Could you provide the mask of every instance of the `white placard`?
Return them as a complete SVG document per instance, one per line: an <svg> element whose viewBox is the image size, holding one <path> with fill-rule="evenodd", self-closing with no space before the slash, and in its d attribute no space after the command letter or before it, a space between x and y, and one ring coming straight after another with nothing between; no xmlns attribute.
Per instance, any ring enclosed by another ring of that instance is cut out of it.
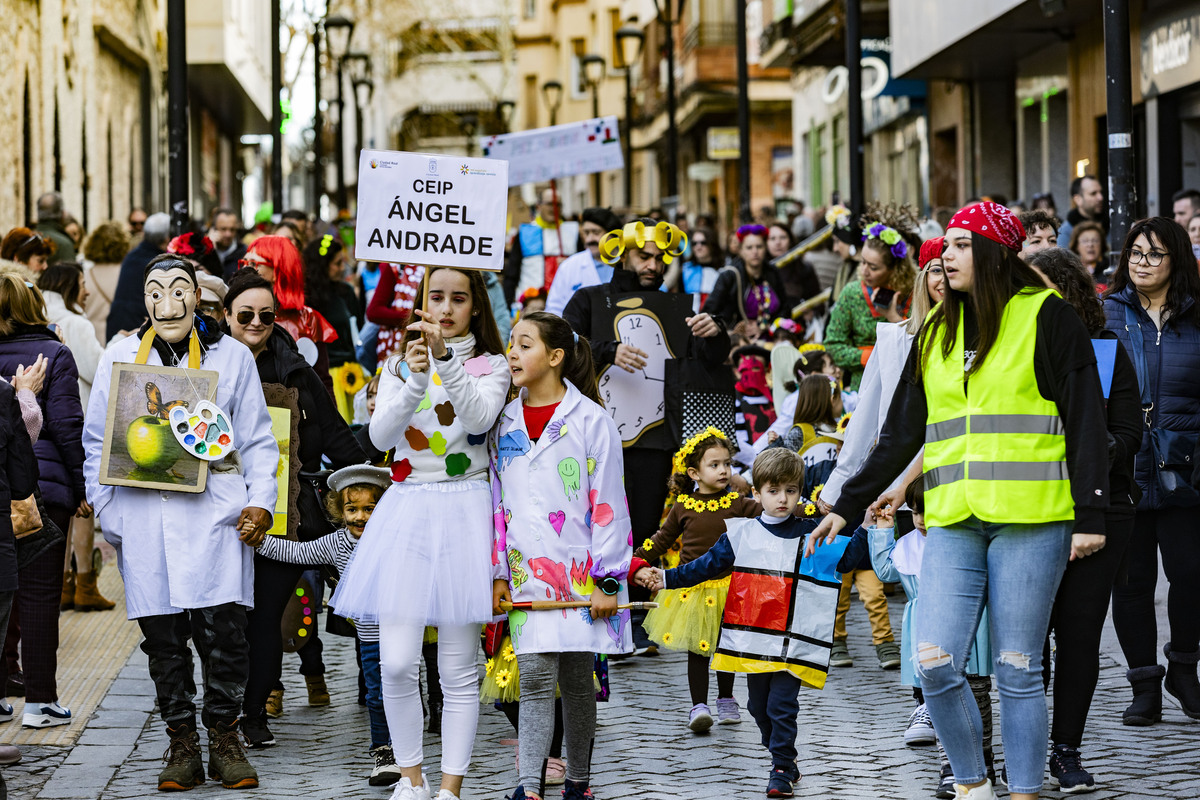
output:
<svg viewBox="0 0 1200 800"><path fill-rule="evenodd" d="M498 271L503 267L508 193L508 164L503 160L379 150L362 150L360 155L355 256L361 260Z"/></svg>
<svg viewBox="0 0 1200 800"><path fill-rule="evenodd" d="M614 115L550 127L480 138L483 155L490 159L503 159L508 161L508 183L512 186L549 180L572 175L587 174L623 168L624 162L618 127L617 117Z"/></svg>

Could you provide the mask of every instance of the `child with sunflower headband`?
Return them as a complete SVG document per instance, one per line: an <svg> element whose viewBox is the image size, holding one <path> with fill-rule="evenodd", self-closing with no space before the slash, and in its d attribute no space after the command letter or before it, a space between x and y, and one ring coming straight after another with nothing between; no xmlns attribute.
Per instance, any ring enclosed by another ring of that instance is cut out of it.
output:
<svg viewBox="0 0 1200 800"><path fill-rule="evenodd" d="M725 531L727 519L758 516L762 509L756 501L728 488L732 471L731 446L724 433L712 426L690 438L673 458L673 472L669 486L675 501L661 529L643 542L634 557L654 562L671 552L678 538L683 542L678 561L683 565L706 553ZM730 581L728 572L694 587L660 591L656 599L660 606L647 614L645 626L650 637L669 649L688 651L688 683L692 706L687 727L698 733L709 730L714 721L708 704L709 662L715 650ZM717 712L720 724L738 724L741 720L738 702L733 696L733 673L717 672Z"/></svg>

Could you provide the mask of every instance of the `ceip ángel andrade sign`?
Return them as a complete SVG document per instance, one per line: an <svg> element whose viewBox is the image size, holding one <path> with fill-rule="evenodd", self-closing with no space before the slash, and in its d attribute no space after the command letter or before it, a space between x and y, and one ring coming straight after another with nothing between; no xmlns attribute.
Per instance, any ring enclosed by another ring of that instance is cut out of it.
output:
<svg viewBox="0 0 1200 800"><path fill-rule="evenodd" d="M362 150L360 155L355 255L357 259L471 269L500 270L503 264L508 190L508 163L500 160L392 151Z"/></svg>

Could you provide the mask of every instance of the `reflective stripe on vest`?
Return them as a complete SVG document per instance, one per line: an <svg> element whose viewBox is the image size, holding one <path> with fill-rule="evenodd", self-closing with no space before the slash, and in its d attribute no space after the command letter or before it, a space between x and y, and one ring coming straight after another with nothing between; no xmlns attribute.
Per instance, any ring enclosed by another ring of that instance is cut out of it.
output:
<svg viewBox="0 0 1200 800"><path fill-rule="evenodd" d="M965 377L962 324L954 333L939 328L928 345L928 356L923 373L928 410L924 464L926 470L924 487L927 525L944 527L972 517L995 523L1037 523L1072 519L1074 512L1066 461L1065 432L1056 404L1040 395L1034 368L1037 315L1051 290L1025 291L1013 297L1005 308L996 342L977 372ZM942 358L942 336L956 336L950 356Z"/></svg>

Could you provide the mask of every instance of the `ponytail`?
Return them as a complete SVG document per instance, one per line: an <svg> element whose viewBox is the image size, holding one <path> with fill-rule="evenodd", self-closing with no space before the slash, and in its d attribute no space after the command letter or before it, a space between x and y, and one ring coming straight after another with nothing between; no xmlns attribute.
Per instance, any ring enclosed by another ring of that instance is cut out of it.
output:
<svg viewBox="0 0 1200 800"><path fill-rule="evenodd" d="M562 378L575 386L583 396L603 407L599 394L590 343L586 338L573 331L569 324L559 316L543 311L537 311L523 314L519 321L532 323L538 330L543 343L549 351L560 349L565 353L562 365Z"/></svg>

